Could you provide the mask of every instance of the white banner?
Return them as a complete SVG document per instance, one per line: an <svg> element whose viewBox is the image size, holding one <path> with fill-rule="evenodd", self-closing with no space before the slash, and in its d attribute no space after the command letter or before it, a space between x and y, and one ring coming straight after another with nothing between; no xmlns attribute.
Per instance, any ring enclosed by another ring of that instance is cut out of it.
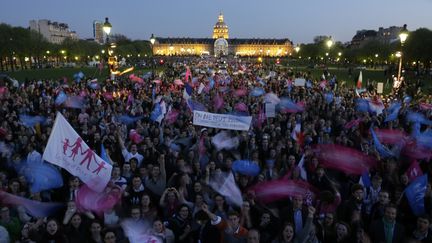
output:
<svg viewBox="0 0 432 243"><path fill-rule="evenodd" d="M219 128L223 129L248 131L252 120L252 116L238 116L223 114L219 114L200 111L195 110L193 118L193 124L208 127Z"/></svg>
<svg viewBox="0 0 432 243"><path fill-rule="evenodd" d="M305 86L306 80L302 78L298 78L294 80L294 86L298 86L303 87Z"/></svg>
<svg viewBox="0 0 432 243"><path fill-rule="evenodd" d="M77 176L93 190L97 192L103 191L111 177L112 166L103 160L92 150L88 146L61 114L58 112L53 128L43 155L43 159L51 163L59 166L65 169L73 175Z"/></svg>

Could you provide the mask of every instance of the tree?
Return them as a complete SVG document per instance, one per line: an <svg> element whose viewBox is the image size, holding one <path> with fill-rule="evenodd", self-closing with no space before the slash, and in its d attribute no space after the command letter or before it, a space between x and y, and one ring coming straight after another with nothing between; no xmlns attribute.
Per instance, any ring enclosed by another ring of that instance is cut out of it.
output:
<svg viewBox="0 0 432 243"><path fill-rule="evenodd" d="M420 28L415 31L410 33L403 48L403 51L406 61L420 61L425 64L426 69L431 67L432 53L432 31L428 29L424 28Z"/></svg>

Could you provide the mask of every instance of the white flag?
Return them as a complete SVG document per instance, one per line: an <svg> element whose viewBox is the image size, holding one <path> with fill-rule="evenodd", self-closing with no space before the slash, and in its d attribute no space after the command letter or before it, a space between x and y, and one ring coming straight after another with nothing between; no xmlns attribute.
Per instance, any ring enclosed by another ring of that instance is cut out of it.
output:
<svg viewBox="0 0 432 243"><path fill-rule="evenodd" d="M229 204L238 206L240 208L243 203L242 195L241 193L235 182L234 177L232 173L223 173L215 178L211 179L209 183L210 187L217 192L225 197Z"/></svg>
<svg viewBox="0 0 432 243"><path fill-rule="evenodd" d="M43 159L51 163L59 166L65 169L73 175L77 176L93 190L97 192L103 191L111 177L112 166L107 162L102 159L92 150L88 146L62 115L62 114L58 112L53 128L43 155Z"/></svg>

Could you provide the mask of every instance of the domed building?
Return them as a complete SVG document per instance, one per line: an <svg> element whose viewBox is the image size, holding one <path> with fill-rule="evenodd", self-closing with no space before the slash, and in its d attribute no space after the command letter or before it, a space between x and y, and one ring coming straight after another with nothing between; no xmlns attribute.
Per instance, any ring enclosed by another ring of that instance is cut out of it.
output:
<svg viewBox="0 0 432 243"><path fill-rule="evenodd" d="M228 25L224 21L223 13L219 14L217 23L214 25L212 38L167 38L155 37L152 49L153 51L153 55L166 56L181 56L206 55L225 56L229 55L242 56L258 56L281 57L290 55L293 51L293 43L288 39L236 39L238 38L229 39Z"/></svg>
<svg viewBox="0 0 432 243"><path fill-rule="evenodd" d="M220 13L218 19L218 21L215 25L213 31L213 39L220 39L218 38L228 39L229 37L228 31L228 27L224 21L224 18L222 13Z"/></svg>

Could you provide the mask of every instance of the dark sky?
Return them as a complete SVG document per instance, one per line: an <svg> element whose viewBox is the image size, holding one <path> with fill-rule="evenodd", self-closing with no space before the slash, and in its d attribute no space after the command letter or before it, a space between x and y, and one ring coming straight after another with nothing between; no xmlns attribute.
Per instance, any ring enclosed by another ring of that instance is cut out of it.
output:
<svg viewBox="0 0 432 243"><path fill-rule="evenodd" d="M420 27L432 28L432 0L330 0L326 1L318 0L158 0L154 1L144 0L36 0L1 0L1 8L0 21L15 26L28 27L30 19L47 19L69 24L70 29L77 31L79 38L92 38L92 21L101 20L108 16L113 27L112 32L124 34L132 39L149 39L151 34L162 37L211 37L212 27L216 23L219 12L223 13L230 32L230 38L289 38L295 43L310 43L316 35L331 35L334 40L345 42L350 40L357 30L366 29L376 29L383 27L408 25L408 30L414 30Z"/></svg>

